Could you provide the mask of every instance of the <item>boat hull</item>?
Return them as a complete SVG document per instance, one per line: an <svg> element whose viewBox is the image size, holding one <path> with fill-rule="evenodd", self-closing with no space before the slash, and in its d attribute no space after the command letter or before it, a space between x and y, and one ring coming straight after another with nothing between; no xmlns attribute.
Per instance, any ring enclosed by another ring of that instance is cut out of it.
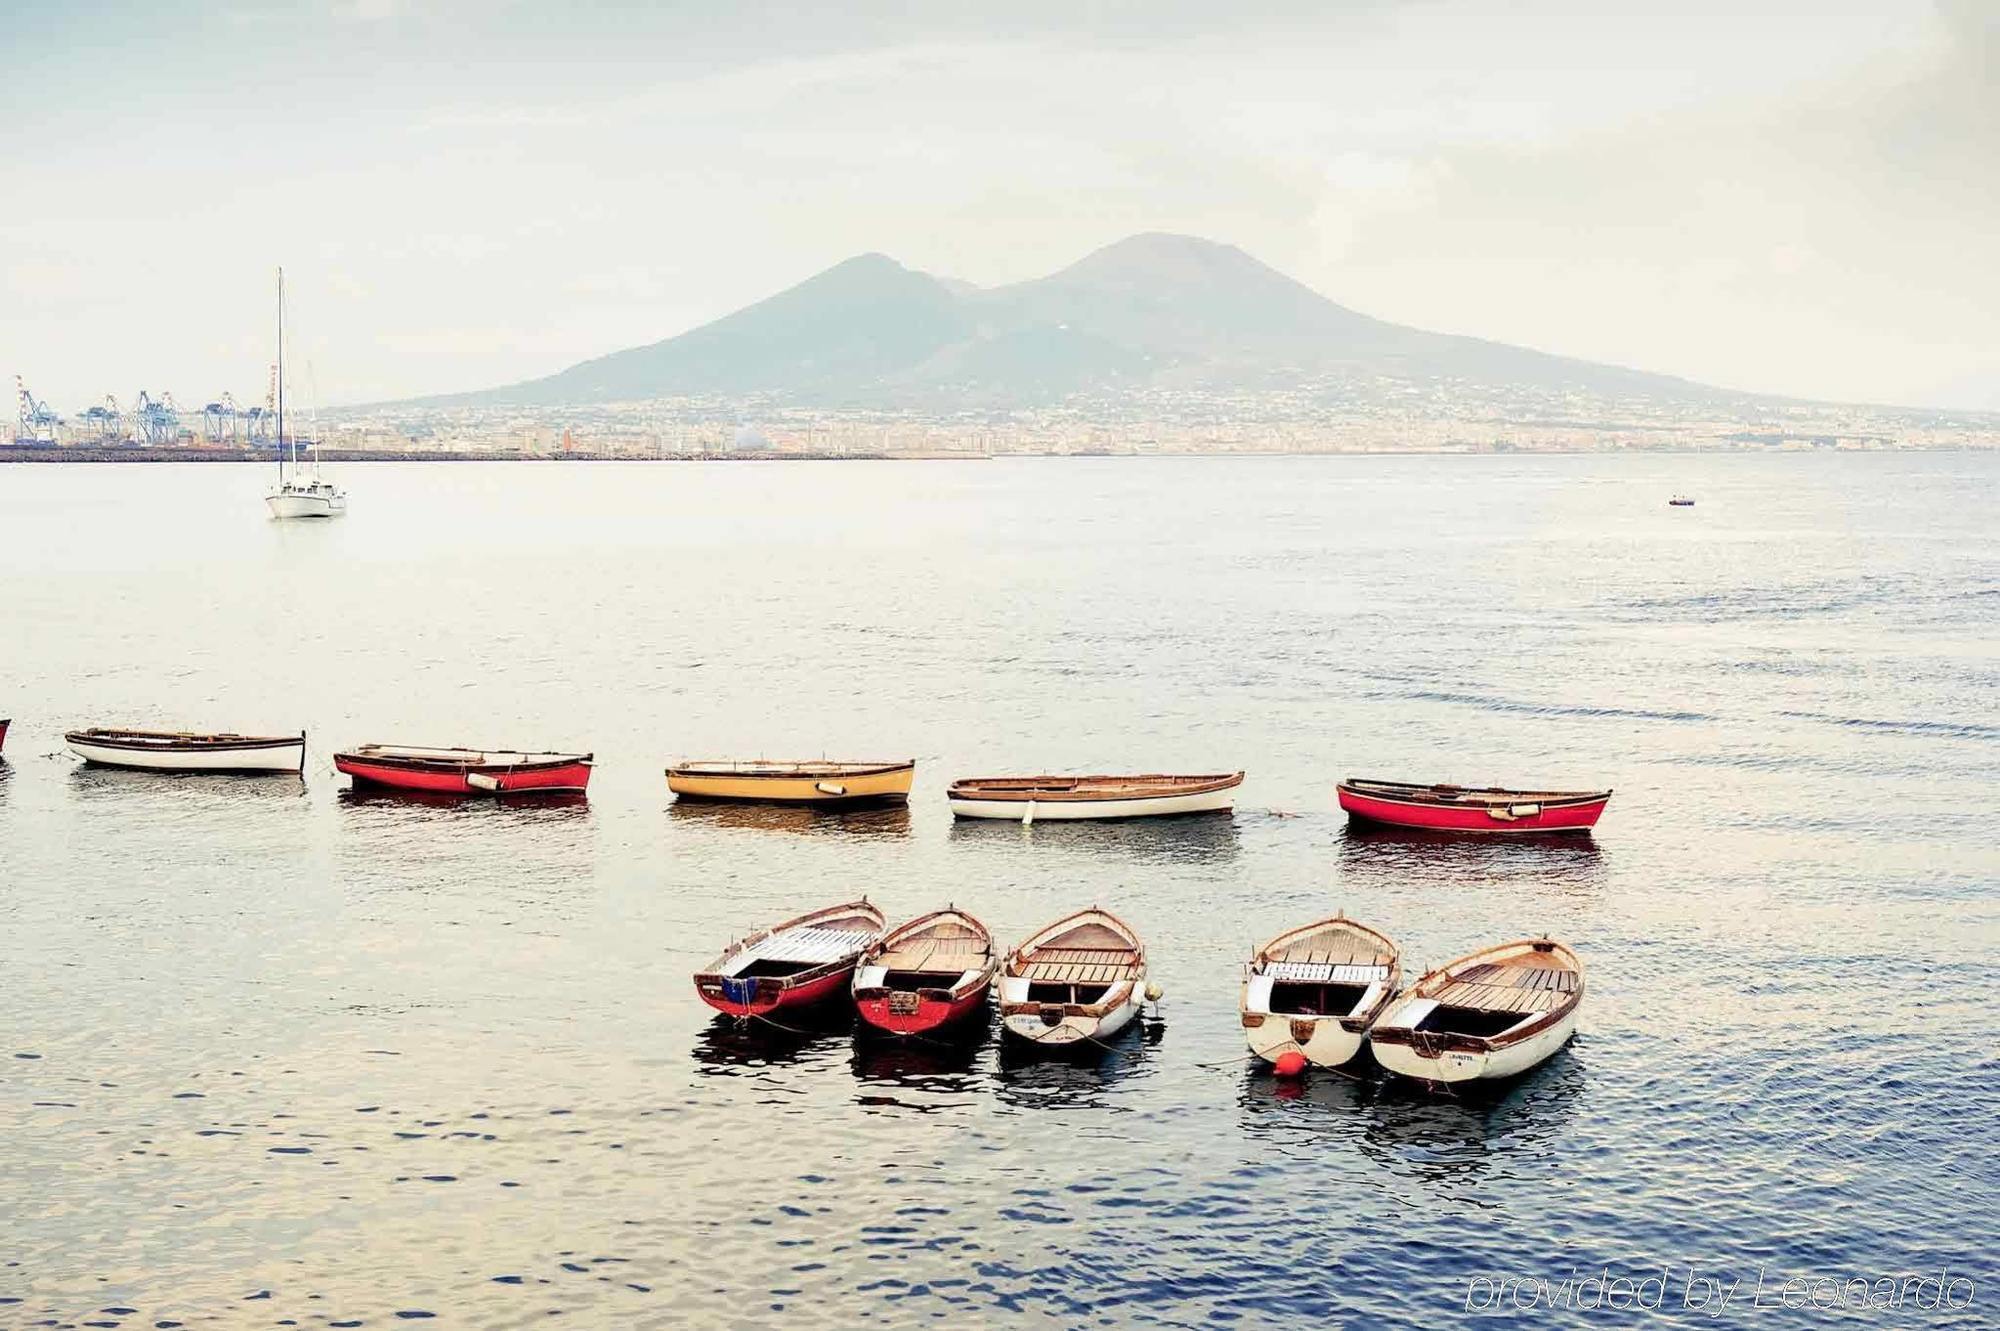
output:
<svg viewBox="0 0 2000 1331"><path fill-rule="evenodd" d="M231 747L214 747L181 749L137 748L70 737L66 741L71 751L86 762L98 766L170 772L300 773L303 768L305 741L303 737Z"/></svg>
<svg viewBox="0 0 2000 1331"><path fill-rule="evenodd" d="M353 779L357 786L365 785L413 791L474 796L513 793L581 793L587 789L592 765L583 761L527 767L488 766L471 768L378 763L344 754L335 755L335 769Z"/></svg>
<svg viewBox="0 0 2000 1331"><path fill-rule="evenodd" d="M1341 787L1338 793L1339 806L1353 819L1364 823L1421 830L1490 834L1551 833L1587 832L1595 825L1608 803L1608 794L1580 801L1555 804L1522 802L1511 806L1506 817L1498 816L1483 804L1446 805L1382 798ZM1534 812L1516 812L1532 807Z"/></svg>
<svg viewBox="0 0 2000 1331"><path fill-rule="evenodd" d="M278 519L327 518L343 515L346 510L345 496L330 496L277 492L267 496L266 503L271 516Z"/></svg>
<svg viewBox="0 0 2000 1331"><path fill-rule="evenodd" d="M1005 1013L1002 1022L1002 1033L1022 1046L1046 1050L1089 1048L1092 1041L1105 1041L1125 1029L1140 1012L1143 1005L1142 980L1131 983L1128 995L1098 1017L1067 1010L1056 1024L1047 1024L1038 1008Z"/></svg>
<svg viewBox="0 0 2000 1331"><path fill-rule="evenodd" d="M961 1028L975 1016L985 1014L990 982L955 998L937 998L920 994L915 1011L896 1011L892 995L877 991L872 997L857 997L856 1006L859 1016L871 1027L897 1035L911 1035Z"/></svg>
<svg viewBox="0 0 2000 1331"><path fill-rule="evenodd" d="M1393 1073L1429 1083L1450 1084L1483 1080L1502 1080L1524 1074L1559 1051L1574 1034L1578 1011L1574 1008L1557 1022L1527 1038L1495 1049L1473 1051L1446 1049L1430 1055L1413 1046L1399 1041L1371 1041L1372 1052L1379 1065Z"/></svg>
<svg viewBox="0 0 2000 1331"><path fill-rule="evenodd" d="M4 746L8 730L11 723L9 719L0 719L0 750L4 750Z"/></svg>
<svg viewBox="0 0 2000 1331"><path fill-rule="evenodd" d="M1262 1014L1245 1012L1245 1039L1251 1052L1265 1062L1274 1064L1285 1052L1298 1051L1312 1065L1329 1068L1344 1066L1358 1056L1365 1040L1365 1031L1347 1029L1338 1016L1294 1017L1279 1013ZM1260 1017L1260 1021L1252 1026L1251 1019Z"/></svg>
<svg viewBox="0 0 2000 1331"><path fill-rule="evenodd" d="M958 818L1003 820L1019 822L1129 819L1232 810L1235 792L1234 787L1220 790L1134 799L1035 801L950 798L951 812Z"/></svg>
<svg viewBox="0 0 2000 1331"><path fill-rule="evenodd" d="M749 1001L736 1001L727 996L720 981L696 978L696 990L702 1001L719 1012L735 1017L765 1016L781 1011L816 1007L847 993L855 970L855 963L851 964L801 984L782 987L775 983L759 983Z"/></svg>
<svg viewBox="0 0 2000 1331"><path fill-rule="evenodd" d="M830 806L846 806L906 802L914 778L912 766L856 774L780 776L762 776L726 773L694 773L669 770L668 789L679 798L706 801Z"/></svg>

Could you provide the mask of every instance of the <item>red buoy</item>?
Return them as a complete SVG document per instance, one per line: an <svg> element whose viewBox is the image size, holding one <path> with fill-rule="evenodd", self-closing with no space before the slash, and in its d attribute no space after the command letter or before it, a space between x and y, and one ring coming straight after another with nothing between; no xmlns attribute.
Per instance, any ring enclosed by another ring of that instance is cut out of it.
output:
<svg viewBox="0 0 2000 1331"><path fill-rule="evenodd" d="M1273 1065L1275 1073L1280 1077L1293 1078L1303 1074L1307 1066L1307 1061L1302 1052L1294 1049L1283 1052L1275 1059Z"/></svg>

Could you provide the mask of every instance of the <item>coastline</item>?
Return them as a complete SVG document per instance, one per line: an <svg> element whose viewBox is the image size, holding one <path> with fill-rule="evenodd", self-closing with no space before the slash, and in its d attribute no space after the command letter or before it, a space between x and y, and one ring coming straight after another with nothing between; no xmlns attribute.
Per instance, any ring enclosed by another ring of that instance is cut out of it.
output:
<svg viewBox="0 0 2000 1331"><path fill-rule="evenodd" d="M1237 449L1150 451L1120 449L976 452L931 451L859 452L757 450L659 453L577 451L557 453L444 450L319 450L319 461L339 464L384 462L505 463L625 462L660 463L701 462L986 461L998 458L1162 458L1483 456L1724 455L1756 456L1826 454L1986 453L2000 446L1960 442L1935 446L1881 445L1870 447L1758 447L1731 445L1628 448L1476 448L1430 447L1319 449ZM271 455L217 449L158 447L149 448L37 447L0 445L0 464L117 464L196 463L272 465L279 460Z"/></svg>

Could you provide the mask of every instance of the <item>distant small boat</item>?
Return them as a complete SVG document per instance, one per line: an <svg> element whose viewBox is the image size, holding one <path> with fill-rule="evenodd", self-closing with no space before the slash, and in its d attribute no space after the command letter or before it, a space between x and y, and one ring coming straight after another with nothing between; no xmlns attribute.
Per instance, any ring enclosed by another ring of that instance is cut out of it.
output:
<svg viewBox="0 0 2000 1331"><path fill-rule="evenodd" d="M913 780L915 759L899 761L855 762L811 761L693 761L671 766L666 770L668 789L680 798L834 806L906 802Z"/></svg>
<svg viewBox="0 0 2000 1331"><path fill-rule="evenodd" d="M248 736L230 733L162 732L96 727L67 732L65 738L71 751L88 763L103 766L176 772L303 772L305 736Z"/></svg>
<svg viewBox="0 0 2000 1331"><path fill-rule="evenodd" d="M1089 1041L1107 1039L1128 1025L1141 1009L1146 996L1146 961L1143 945L1131 927L1103 909L1092 908L1067 917L1039 931L1007 955L1000 972L1000 1010L1003 1034L1046 1049L1073 1047Z"/></svg>
<svg viewBox="0 0 2000 1331"><path fill-rule="evenodd" d="M1677 494L1669 499L1668 504L1673 507L1694 507L1696 501L1692 498L1685 495Z"/></svg>
<svg viewBox="0 0 2000 1331"><path fill-rule="evenodd" d="M1468 955L1426 975L1399 996L1369 1034L1370 1045L1378 1062L1387 1070L1434 1084L1498 1079L1519 1075L1550 1057L1572 1037L1584 988L1583 963L1567 945L1544 938L1511 942Z"/></svg>
<svg viewBox="0 0 2000 1331"><path fill-rule="evenodd" d="M860 957L881 937L886 921L881 911L864 899L811 912L750 935L729 945L715 961L692 977L701 1000L725 1014L742 1017L810 1006L845 994Z"/></svg>
<svg viewBox="0 0 2000 1331"><path fill-rule="evenodd" d="M591 754L531 753L369 744L333 755L336 770L353 778L356 786L368 785L436 793L476 795L483 794L585 792L595 757Z"/></svg>
<svg viewBox="0 0 2000 1331"><path fill-rule="evenodd" d="M927 914L896 928L874 944L860 960L851 986L860 1017L872 1026L897 1034L915 1034L958 1025L986 1012L986 1000L999 965L990 932L974 917L953 908Z"/></svg>
<svg viewBox="0 0 2000 1331"><path fill-rule="evenodd" d="M1338 785L1338 803L1355 820L1405 828L1479 833L1586 832L1597 822L1612 791L1582 792L1523 791L1500 788L1466 788L1447 784L1421 785L1351 777Z"/></svg>
<svg viewBox="0 0 2000 1331"><path fill-rule="evenodd" d="M1285 932L1258 948L1248 965L1240 997L1241 1022L1251 1051L1269 1063L1295 1049L1312 1064L1338 1068L1358 1055L1367 1031L1395 996L1402 981L1398 947L1385 935L1340 915Z"/></svg>
<svg viewBox="0 0 2000 1331"><path fill-rule="evenodd" d="M1120 819L1230 810L1245 773L1186 775L1155 774L1067 776L1049 775L960 779L948 788L949 807L956 817L1010 820L1025 823L1043 820Z"/></svg>

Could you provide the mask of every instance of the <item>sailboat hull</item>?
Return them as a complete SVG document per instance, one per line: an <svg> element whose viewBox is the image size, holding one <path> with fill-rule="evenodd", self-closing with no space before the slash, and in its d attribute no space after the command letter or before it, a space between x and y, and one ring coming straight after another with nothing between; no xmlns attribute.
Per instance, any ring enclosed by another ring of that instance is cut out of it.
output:
<svg viewBox="0 0 2000 1331"><path fill-rule="evenodd" d="M343 515L346 509L345 497L281 492L268 495L266 501L272 517L280 519L333 517Z"/></svg>

